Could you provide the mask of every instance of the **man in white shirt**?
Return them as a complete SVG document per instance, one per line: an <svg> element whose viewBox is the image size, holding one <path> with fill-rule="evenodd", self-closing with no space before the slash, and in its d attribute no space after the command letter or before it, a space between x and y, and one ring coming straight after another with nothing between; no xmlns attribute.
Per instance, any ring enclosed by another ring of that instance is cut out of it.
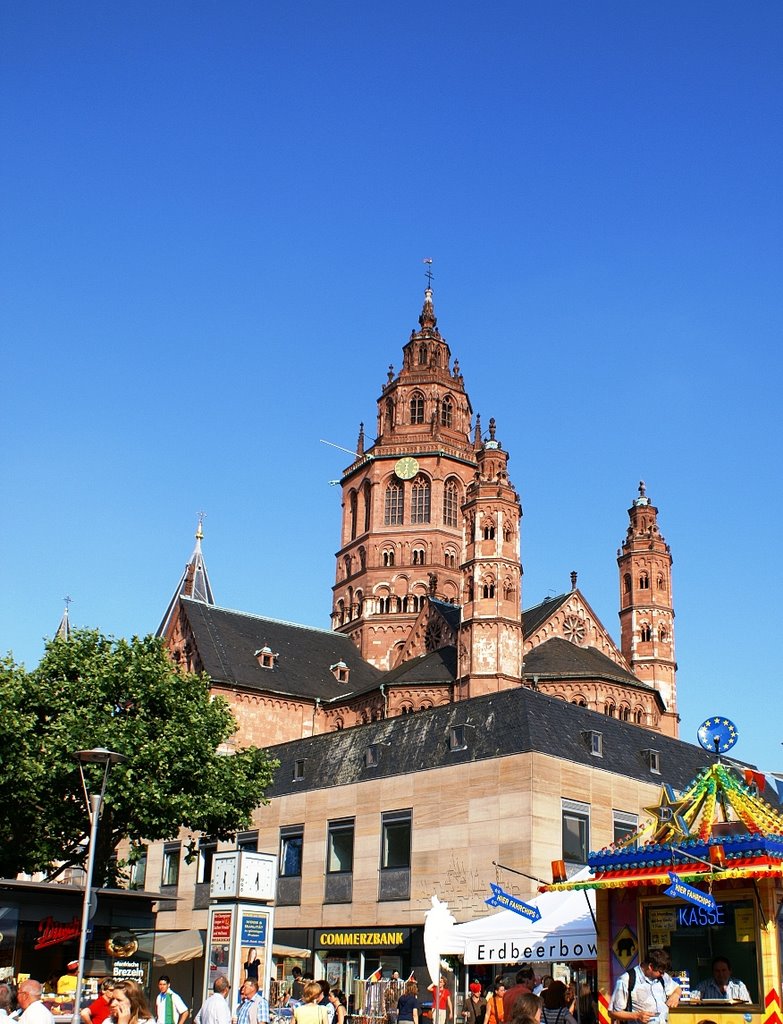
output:
<svg viewBox="0 0 783 1024"><path fill-rule="evenodd" d="M54 1024L54 1018L50 1011L41 1001L43 989L41 983L33 979L28 979L19 986L17 997L18 1002L23 1012L18 1020L27 1024Z"/></svg>
<svg viewBox="0 0 783 1024"><path fill-rule="evenodd" d="M609 1011L610 1018L615 1021L637 1021L641 1024L667 1024L670 1008L678 1005L682 988L666 973L670 970L670 957L663 949L651 949L638 966L620 976L617 982L610 1002Z"/></svg>
<svg viewBox="0 0 783 1024"><path fill-rule="evenodd" d="M746 985L739 979L732 977L732 965L727 957L720 955L714 957L711 964L712 972L712 978L699 983L697 990L692 993L692 999L710 1000L719 999L736 1002L751 1002L750 996Z"/></svg>
<svg viewBox="0 0 783 1024"><path fill-rule="evenodd" d="M229 1004L230 983L225 976L220 976L215 981L213 994L204 1003L196 1015L194 1024L231 1024L231 1011Z"/></svg>
<svg viewBox="0 0 783 1024"><path fill-rule="evenodd" d="M159 993L156 999L156 1010L157 1024L184 1024L190 1012L180 996L171 989L169 976L163 975L158 980Z"/></svg>

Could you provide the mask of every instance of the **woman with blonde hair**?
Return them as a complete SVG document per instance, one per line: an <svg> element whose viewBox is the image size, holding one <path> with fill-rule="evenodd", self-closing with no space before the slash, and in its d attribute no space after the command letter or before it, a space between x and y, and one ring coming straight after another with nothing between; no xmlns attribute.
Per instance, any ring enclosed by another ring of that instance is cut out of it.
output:
<svg viewBox="0 0 783 1024"><path fill-rule="evenodd" d="M137 983L129 978L114 982L112 989L111 1007L113 1019L119 1024L140 1024L140 1022L155 1019L148 1005L143 991Z"/></svg>
<svg viewBox="0 0 783 1024"><path fill-rule="evenodd" d="M302 996L303 1000L301 1004L295 1007L293 1019L296 1024L328 1024L328 1016L326 1007L318 1004L324 991L318 981L310 981L305 985Z"/></svg>

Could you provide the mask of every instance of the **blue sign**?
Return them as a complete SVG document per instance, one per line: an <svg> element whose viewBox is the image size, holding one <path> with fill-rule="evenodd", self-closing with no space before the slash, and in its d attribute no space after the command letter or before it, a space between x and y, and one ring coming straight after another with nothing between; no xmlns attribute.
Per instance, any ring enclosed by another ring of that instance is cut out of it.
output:
<svg viewBox="0 0 783 1024"><path fill-rule="evenodd" d="M241 936L240 941L242 945L263 947L266 943L266 935L268 915L264 914L253 914L243 913L241 921Z"/></svg>
<svg viewBox="0 0 783 1024"><path fill-rule="evenodd" d="M671 884L668 888L664 890L664 895L674 898L680 898L693 905L713 910L717 910L717 904L711 895L693 887L681 881L676 873L672 872L668 872Z"/></svg>
<svg viewBox="0 0 783 1024"><path fill-rule="evenodd" d="M533 922L538 921L541 917L541 913L538 907L527 903L503 891L502 887L490 882L490 887L492 891L492 896L484 901L486 904L493 907L500 907L511 910Z"/></svg>

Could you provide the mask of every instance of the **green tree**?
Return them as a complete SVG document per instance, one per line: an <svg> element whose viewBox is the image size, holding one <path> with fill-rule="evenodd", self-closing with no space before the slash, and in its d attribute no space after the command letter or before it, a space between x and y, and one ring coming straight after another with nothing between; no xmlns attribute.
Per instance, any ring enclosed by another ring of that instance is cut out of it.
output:
<svg viewBox="0 0 783 1024"><path fill-rule="evenodd" d="M0 666L0 877L12 877L20 871L53 873L83 862L89 824L75 750L104 747L126 755L128 759L110 770L96 853L95 884L116 882L118 870L114 851L125 838L133 849L144 842L176 837L181 827L225 840L250 824L253 809L266 801L264 795L277 765L259 748L230 749L229 744L238 727L226 700L211 697L208 678L179 671L167 657L161 640L151 637L116 640L88 630L73 630L69 639L56 638L48 643L40 665L30 673L7 657ZM91 784L98 785L103 769L87 766Z"/></svg>

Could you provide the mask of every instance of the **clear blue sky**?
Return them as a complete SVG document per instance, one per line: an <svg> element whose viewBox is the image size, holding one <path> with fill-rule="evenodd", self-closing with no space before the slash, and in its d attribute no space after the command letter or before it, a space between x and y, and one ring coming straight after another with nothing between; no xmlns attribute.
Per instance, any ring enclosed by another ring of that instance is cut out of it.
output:
<svg viewBox="0 0 783 1024"><path fill-rule="evenodd" d="M373 435L377 394L418 316L424 283L422 257L434 257L436 311L477 411L495 418L523 504L524 604L567 589L572 568L597 613L618 636L616 555L639 478L645 479L673 553L682 737L692 740L708 714L727 714L741 730L736 754L769 770L783 769L780 663L781 364L783 7L778 3L674 2L324 3L232 2L98 3L29 1L0 9L3 395L4 480L0 648L33 667L70 594L72 622L122 636L154 630L192 548L197 511L206 510L204 551L218 602L230 607L326 627L339 531L339 478L348 458L318 439L352 447L361 419Z"/></svg>

